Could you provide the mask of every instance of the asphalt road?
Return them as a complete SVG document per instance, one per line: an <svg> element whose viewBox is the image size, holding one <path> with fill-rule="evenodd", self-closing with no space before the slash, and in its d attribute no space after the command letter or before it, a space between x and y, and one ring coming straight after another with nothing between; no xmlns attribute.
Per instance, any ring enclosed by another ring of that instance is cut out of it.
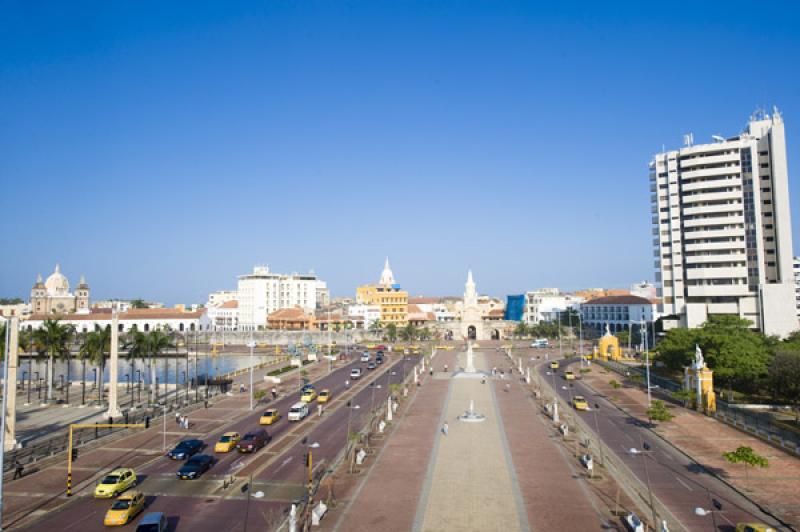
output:
<svg viewBox="0 0 800 532"><path fill-rule="evenodd" d="M271 444L254 454L243 455L235 451L228 453L213 453L213 445L222 433L232 431L244 432L261 427L257 421L265 408L262 404L250 414L215 431L203 440L208 446L203 453L214 455L218 460L211 470L195 481L179 481L174 475L183 462L160 458L136 472L142 480L137 488L147 495L147 511L165 511L171 520L170 530L245 530L245 525L257 531L276 523L285 515L290 502L302 489L304 478L303 449L293 442L283 442L273 451ZM387 398L390 382L401 382L401 372L412 372L413 362L403 363L403 355L387 354L384 364L373 370L366 370L367 364L356 360L338 368L314 382L317 389L331 389L333 400L324 410L330 409L311 430L307 441L321 444L314 451L314 463L323 468L343 447L346 436L348 408L335 408L341 394L345 392L350 370L355 367L362 367L364 372L361 383L378 375L374 381L381 388L368 386L358 392L351 402L361 408L353 410L352 426L356 427L366 421L371 403L376 407ZM93 499L86 491L77 501L37 522L29 530L51 531L55 529L89 531L105 529L101 521L111 501ZM299 390L270 404L269 408L277 408L284 416L276 424L265 427L274 441L287 433L293 434L307 430L309 419L290 424L286 419L288 408L299 399ZM248 500L245 494L234 489L222 490L222 480L235 474L241 479L253 474L251 494L273 485L288 484L292 490L264 490L266 497ZM317 402L309 404L310 416L316 416ZM350 388L358 384L350 381ZM270 465L264 466L272 458Z"/></svg>
<svg viewBox="0 0 800 532"><path fill-rule="evenodd" d="M763 522L777 528L780 524L761 511L752 503L711 474L702 466L689 458L656 435L643 424L620 410L602 395L598 394L579 380L567 381L562 376L567 366L563 363L557 372L551 373L548 362L538 362L537 371L550 387L555 386L559 395L569 403L573 395L583 395L589 403L592 410L588 411L571 410L595 431L599 430L606 452L610 451L632 471L645 486L649 483L654 494L687 530L715 530L711 516L697 516L694 511L697 507L712 509L712 498L722 503L722 511L715 515L718 531L733 531L737 522ZM632 454L629 449L643 450L645 441L651 447L648 453Z"/></svg>

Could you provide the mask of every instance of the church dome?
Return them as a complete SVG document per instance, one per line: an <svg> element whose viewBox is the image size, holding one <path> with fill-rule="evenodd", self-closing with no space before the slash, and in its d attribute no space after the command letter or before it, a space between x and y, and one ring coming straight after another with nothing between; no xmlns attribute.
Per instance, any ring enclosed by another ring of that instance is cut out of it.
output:
<svg viewBox="0 0 800 532"><path fill-rule="evenodd" d="M48 295L53 296L64 296L69 294L69 283L67 279L60 271L60 267L57 263L54 273L49 276L45 282L45 286L47 290Z"/></svg>

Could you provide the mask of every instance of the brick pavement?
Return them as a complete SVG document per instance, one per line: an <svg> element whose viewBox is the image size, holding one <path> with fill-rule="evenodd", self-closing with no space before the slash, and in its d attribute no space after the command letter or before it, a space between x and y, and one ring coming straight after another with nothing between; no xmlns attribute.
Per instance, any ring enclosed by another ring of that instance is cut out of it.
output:
<svg viewBox="0 0 800 532"><path fill-rule="evenodd" d="M412 529L429 462L430 453L438 434L439 424L449 385L447 380L425 378L424 384L416 390L404 414L364 479L348 493L339 493L339 510L323 519L321 530L360 531L374 530L378 528L389 531ZM455 352L440 351L434 359L434 368L440 368L446 363L452 367L455 360Z"/></svg>
<svg viewBox="0 0 800 532"><path fill-rule="evenodd" d="M552 510L562 507L569 500L569 521L571 530L599 530L605 517L596 509L584 476L578 471L573 459L565 454L565 450L551 437L553 433L528 399L526 390L513 378L513 383L509 391L504 391L506 381L498 380L494 381L497 400L504 424L528 518L532 530L554 530L564 528L564 512Z"/></svg>
<svg viewBox="0 0 800 532"><path fill-rule="evenodd" d="M716 474L757 503L768 508L785 521L796 527L800 526L800 460L760 439L711 418L690 410L678 407L671 409L675 417L670 422L659 423L654 431L697 462ZM616 405L640 420L646 420L647 397L645 392L637 387L613 388L607 383L613 379L620 380L620 376L612 372L603 373L598 366L593 366L592 371L584 376L584 381L600 393L612 399ZM722 456L723 452L735 450L739 446L749 446L757 453L770 459L770 467L765 469L750 469L748 481L742 466L728 463Z"/></svg>

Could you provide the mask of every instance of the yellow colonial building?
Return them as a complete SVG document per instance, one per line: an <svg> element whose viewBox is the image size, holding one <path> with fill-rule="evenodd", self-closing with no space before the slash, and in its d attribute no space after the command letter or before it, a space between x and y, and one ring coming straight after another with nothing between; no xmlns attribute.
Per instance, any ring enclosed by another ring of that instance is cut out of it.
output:
<svg viewBox="0 0 800 532"><path fill-rule="evenodd" d="M380 321L383 326L394 324L399 327L407 325L408 319L408 292L401 289L395 281L387 259L378 284L357 287L356 300L358 304L380 306Z"/></svg>

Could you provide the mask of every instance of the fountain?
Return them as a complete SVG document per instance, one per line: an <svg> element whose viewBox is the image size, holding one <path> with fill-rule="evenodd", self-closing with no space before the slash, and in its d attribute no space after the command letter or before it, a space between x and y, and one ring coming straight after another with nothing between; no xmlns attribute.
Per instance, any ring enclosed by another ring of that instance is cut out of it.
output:
<svg viewBox="0 0 800 532"><path fill-rule="evenodd" d="M474 401L470 399L469 409L463 414L457 417L458 421L471 422L480 422L485 421L486 418L485 415L475 412L474 407Z"/></svg>

